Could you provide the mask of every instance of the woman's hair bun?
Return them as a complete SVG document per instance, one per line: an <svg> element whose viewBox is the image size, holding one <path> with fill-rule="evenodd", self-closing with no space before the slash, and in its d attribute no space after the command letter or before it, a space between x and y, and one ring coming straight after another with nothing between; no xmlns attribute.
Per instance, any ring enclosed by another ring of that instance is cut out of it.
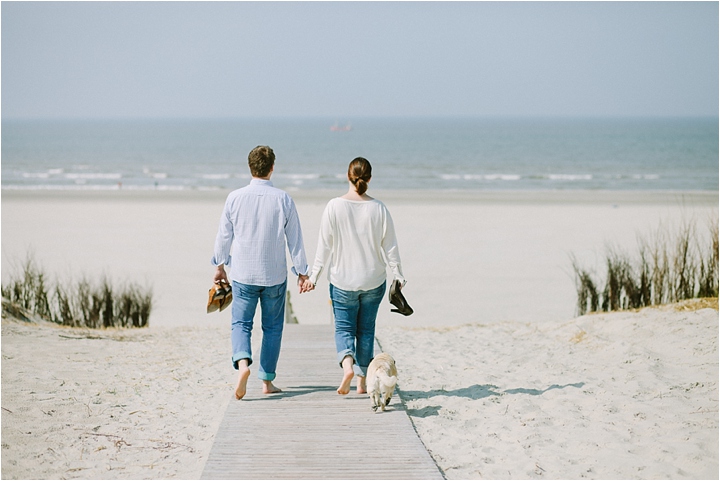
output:
<svg viewBox="0 0 720 481"><path fill-rule="evenodd" d="M358 194L362 195L367 191L368 183L371 179L372 169L368 160L362 157L358 157L351 161L348 168L348 178L350 182L352 182L355 187Z"/></svg>

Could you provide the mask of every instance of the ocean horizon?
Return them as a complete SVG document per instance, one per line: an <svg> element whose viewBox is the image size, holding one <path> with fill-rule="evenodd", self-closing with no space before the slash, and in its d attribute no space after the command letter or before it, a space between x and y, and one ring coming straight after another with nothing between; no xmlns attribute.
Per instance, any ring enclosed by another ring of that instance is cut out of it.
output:
<svg viewBox="0 0 720 481"><path fill-rule="evenodd" d="M227 190L245 186L250 178L246 160L248 152L257 145L270 145L276 153L276 166L272 181L277 187L289 190L304 190L345 188L347 164L358 155L369 159L373 167L373 187L380 189L413 190L598 190L718 191L718 118L262 118L247 119L49 120L2 120L2 189L29 190Z"/></svg>

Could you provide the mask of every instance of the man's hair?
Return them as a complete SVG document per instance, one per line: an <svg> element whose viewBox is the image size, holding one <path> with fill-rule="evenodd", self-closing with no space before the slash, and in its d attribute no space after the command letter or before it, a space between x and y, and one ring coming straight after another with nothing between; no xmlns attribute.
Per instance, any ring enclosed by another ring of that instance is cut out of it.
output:
<svg viewBox="0 0 720 481"><path fill-rule="evenodd" d="M275 155L272 149L267 146L257 146L248 154L248 163L252 177L266 177L274 167Z"/></svg>

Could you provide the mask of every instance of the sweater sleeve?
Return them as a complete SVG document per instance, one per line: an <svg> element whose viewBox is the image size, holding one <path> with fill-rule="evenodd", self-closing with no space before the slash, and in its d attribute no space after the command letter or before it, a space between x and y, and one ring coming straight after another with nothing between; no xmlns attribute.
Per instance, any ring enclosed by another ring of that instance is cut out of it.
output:
<svg viewBox="0 0 720 481"><path fill-rule="evenodd" d="M403 275L401 262L398 245L392 218L388 209L383 206L384 216L383 237L381 245L386 257L388 264L392 271L395 279L398 279L403 284L407 283Z"/></svg>
<svg viewBox="0 0 720 481"><path fill-rule="evenodd" d="M316 286L319 277L326 265L332 251L334 238L330 217L330 203L328 203L322 215L318 242L314 264L309 280Z"/></svg>

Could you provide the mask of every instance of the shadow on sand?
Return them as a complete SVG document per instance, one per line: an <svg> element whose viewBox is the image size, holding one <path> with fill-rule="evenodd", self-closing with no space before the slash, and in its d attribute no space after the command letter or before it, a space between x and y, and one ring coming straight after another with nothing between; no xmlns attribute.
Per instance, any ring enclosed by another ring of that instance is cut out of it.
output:
<svg viewBox="0 0 720 481"><path fill-rule="evenodd" d="M412 400L427 399L437 396L446 396L463 397L474 400L482 399L494 396L512 395L523 394L535 396L541 395L551 390L570 388L568 387L581 388L586 384L583 381L578 383L568 384L562 385L554 384L542 390L538 389L519 388L509 389L502 391L495 385L474 385L469 387L452 390L445 390L445 389L426 391L414 391L398 390L403 400L407 402ZM407 409L408 414L415 417L427 417L437 415L442 406L427 406L427 407L416 409Z"/></svg>

